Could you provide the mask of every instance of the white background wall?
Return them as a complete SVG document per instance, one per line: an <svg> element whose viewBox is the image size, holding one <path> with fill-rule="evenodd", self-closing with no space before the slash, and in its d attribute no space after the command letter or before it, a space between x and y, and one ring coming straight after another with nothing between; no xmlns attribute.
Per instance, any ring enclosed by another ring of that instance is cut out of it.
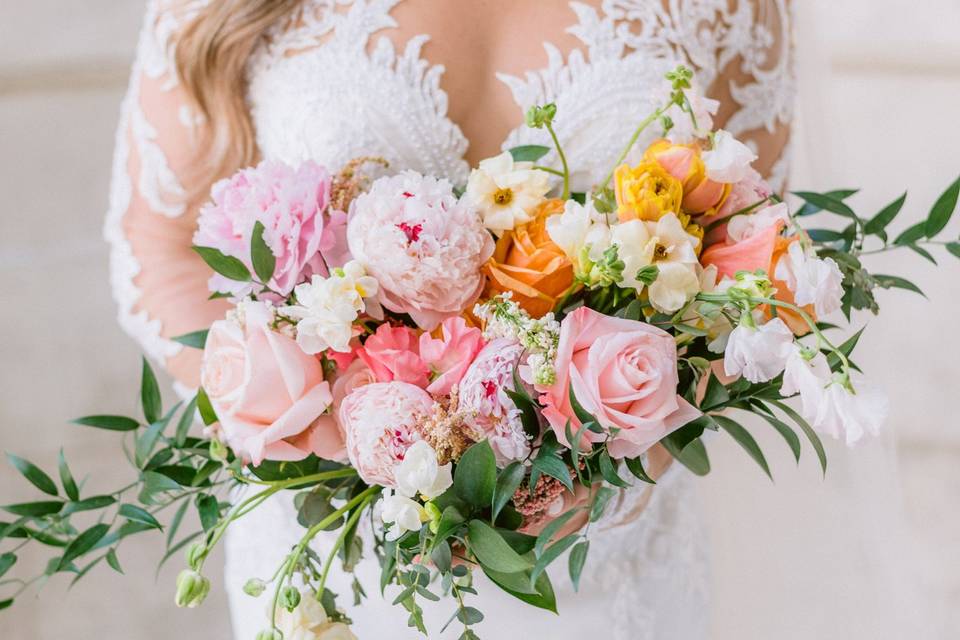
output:
<svg viewBox="0 0 960 640"><path fill-rule="evenodd" d="M115 436L64 425L68 418L96 411L134 412L138 370L138 350L117 328L107 284L106 249L100 237L115 123L142 10L141 3L128 0L8 0L0 5L0 298L0 447L52 467L58 443L63 443L77 475L93 474L101 490L123 481L125 472L101 465L117 453ZM909 571L897 579L931 629L912 636L946 640L960 633L960 426L955 409L960 382L956 330L959 261L944 255L939 271L912 254L898 253L877 260L877 271L896 271L922 284L930 301L903 293L880 294L885 313L864 336L859 363L892 395L891 436L896 442L904 494L876 479L887 506L905 505L905 538L872 554L854 554L849 531L882 530L889 524L829 506L835 486L857 486L858 463L833 450L834 477L822 485L809 454L797 472L780 442L761 435L779 482L771 487L727 440L713 442L715 474L702 483L705 503L714 521L716 616L714 637L720 640L772 638L884 638L885 626L857 585L876 572L877 553L910 556ZM800 154L792 184L804 188L863 187L853 203L864 213L872 213L907 187L911 190L902 225L922 217L942 189L960 173L960 44L960 4L955 0L797 0L801 13L801 55L805 56ZM154 581L157 539L123 546L120 556L128 575L120 578L104 568L69 595L61 579L0 615L3 637L9 640L227 638L224 597L217 588L202 610L178 611L171 604L177 559ZM0 466L1 503L31 496L30 489L6 466ZM39 557L26 557L23 565L40 563Z"/></svg>

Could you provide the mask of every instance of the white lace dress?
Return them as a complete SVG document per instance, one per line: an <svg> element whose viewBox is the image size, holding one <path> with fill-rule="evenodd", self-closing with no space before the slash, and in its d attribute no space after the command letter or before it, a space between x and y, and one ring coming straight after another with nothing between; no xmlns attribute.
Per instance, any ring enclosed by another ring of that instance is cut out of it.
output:
<svg viewBox="0 0 960 640"><path fill-rule="evenodd" d="M735 78L720 88L734 109L724 128L746 139L790 125L793 96L788 9L784 0L605 0L597 6L570 2L570 31L582 45L566 54L544 42L550 64L519 77L500 75L517 101L517 123L528 105L553 101L559 108L558 136L580 169L573 182L582 189L599 180L635 126L636 120L662 102L662 74L681 62L696 69L700 85L711 88L724 70ZM396 170L407 168L465 183L467 138L447 116L447 97L440 87L443 67L426 62L420 54L428 35L411 38L401 52L377 32L396 25L390 11L400 0L306 0L296 16L274 28L248 63L249 103L262 156L295 164L309 158L335 168L360 155L384 156ZM618 522L641 498L641 490L627 490L592 539L590 556L579 593L573 593L561 561L553 572L561 616L541 612L511 599L481 577L479 607L488 617L477 630L486 638L582 638L601 630L612 639L694 640L707 637L709 617L706 546L688 474L674 465L657 487L643 516L625 523ZM119 130L112 193L105 234L112 247L111 271L121 325L139 341L149 356L160 363L180 352L166 319L152 316L140 305L145 284L128 216L158 216L175 224L186 211L182 172L189 163L174 159L176 145L189 145L200 122L188 106L173 69L169 38L204 2L150 2ZM265 603L242 594L241 587L249 577L269 577L301 532L289 497L266 505L232 527L227 539L226 581L236 639L251 640L265 622ZM359 607L351 607L349 580L334 580L361 639L418 637L406 627L406 614L379 596L376 561L369 552L358 573L370 597ZM517 126L502 146L547 142L544 132ZM435 632L450 615L450 603L427 607L428 626ZM781 157L770 172L774 183L782 180L786 164Z"/></svg>

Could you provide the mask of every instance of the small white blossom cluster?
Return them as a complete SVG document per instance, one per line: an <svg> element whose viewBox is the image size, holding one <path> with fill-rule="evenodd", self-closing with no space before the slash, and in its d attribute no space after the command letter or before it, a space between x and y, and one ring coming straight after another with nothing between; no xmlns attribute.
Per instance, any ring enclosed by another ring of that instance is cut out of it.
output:
<svg viewBox="0 0 960 640"><path fill-rule="evenodd" d="M527 382L538 385L549 386L556 382L556 372L554 366L559 342L560 324L551 312L535 320L512 299L511 293L507 292L482 304L475 305L474 314L484 322L484 337L490 340L498 338L511 338L517 340L528 353L525 367L521 367L522 373L526 368L530 374L525 377Z"/></svg>

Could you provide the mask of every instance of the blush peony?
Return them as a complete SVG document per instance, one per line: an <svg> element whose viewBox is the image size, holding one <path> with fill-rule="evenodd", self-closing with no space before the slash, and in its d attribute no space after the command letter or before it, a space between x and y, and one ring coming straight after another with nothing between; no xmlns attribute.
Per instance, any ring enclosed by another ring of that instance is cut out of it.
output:
<svg viewBox="0 0 960 640"><path fill-rule="evenodd" d="M458 315L472 304L483 289L484 279L480 269L494 252L494 240L482 224L477 212L457 200L449 182L409 171L375 181L368 192L358 197L353 203L347 229L348 244L352 254L380 284L379 296L383 306L392 311L409 314L421 328L431 331L445 318Z"/></svg>

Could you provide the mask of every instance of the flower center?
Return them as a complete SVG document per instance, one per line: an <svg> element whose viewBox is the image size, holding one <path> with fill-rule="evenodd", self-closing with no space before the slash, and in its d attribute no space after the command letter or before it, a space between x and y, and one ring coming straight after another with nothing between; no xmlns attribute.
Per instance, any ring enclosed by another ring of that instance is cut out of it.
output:
<svg viewBox="0 0 960 640"><path fill-rule="evenodd" d="M408 245L419 240L420 235L423 229L423 225L419 223L411 225L406 222L402 222L396 225L405 235L407 239Z"/></svg>
<svg viewBox="0 0 960 640"><path fill-rule="evenodd" d="M657 243L654 250L653 255L653 260L658 261L665 260L668 256L669 250L664 244Z"/></svg>
<svg viewBox="0 0 960 640"><path fill-rule="evenodd" d="M487 399L491 398L495 395L497 391L497 387L494 381L490 380L486 380L481 383L485 393Z"/></svg>
<svg viewBox="0 0 960 640"><path fill-rule="evenodd" d="M502 188L496 190L493 195L493 199L496 204L502 206L506 206L512 202L514 195L512 190L508 188Z"/></svg>

